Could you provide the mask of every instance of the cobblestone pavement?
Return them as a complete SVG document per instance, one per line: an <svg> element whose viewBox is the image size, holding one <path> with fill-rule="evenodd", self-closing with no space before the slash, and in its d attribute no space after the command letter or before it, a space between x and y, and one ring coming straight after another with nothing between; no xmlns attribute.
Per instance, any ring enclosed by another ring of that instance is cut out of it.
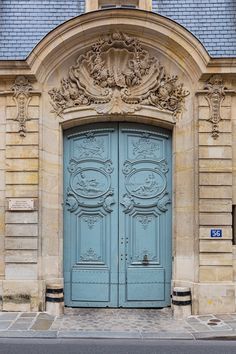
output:
<svg viewBox="0 0 236 354"><path fill-rule="evenodd" d="M102 338L152 338L193 339L223 337L236 337L236 314L190 316L184 320L179 320L173 319L170 308L162 309L81 309L72 309L68 308L63 316L54 317L46 313L0 312L0 337L44 337L53 338L57 337Z"/></svg>

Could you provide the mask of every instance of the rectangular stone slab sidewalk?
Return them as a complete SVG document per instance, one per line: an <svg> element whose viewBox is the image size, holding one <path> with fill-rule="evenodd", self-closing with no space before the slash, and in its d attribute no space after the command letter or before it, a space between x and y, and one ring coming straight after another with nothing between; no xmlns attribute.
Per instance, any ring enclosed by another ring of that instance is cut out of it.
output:
<svg viewBox="0 0 236 354"><path fill-rule="evenodd" d="M61 337L68 338L115 338L172 339L198 339L231 337L236 337L236 314L231 314L217 315L211 314L207 315L191 316L183 320L174 320L170 309L90 309L81 309L66 309L64 316L55 317L43 312L39 313L9 312L0 312L0 337L34 337L57 338Z"/></svg>

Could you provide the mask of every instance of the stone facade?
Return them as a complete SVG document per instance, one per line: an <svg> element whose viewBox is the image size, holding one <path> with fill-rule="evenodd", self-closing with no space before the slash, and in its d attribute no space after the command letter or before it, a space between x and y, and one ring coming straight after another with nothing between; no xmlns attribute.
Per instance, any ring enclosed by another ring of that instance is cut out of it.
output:
<svg viewBox="0 0 236 354"><path fill-rule="evenodd" d="M236 201L235 167L236 101L236 59L212 59L198 40L184 28L166 18L145 11L120 9L92 12L68 21L48 34L35 48L25 61L0 61L0 275L1 308L5 311L37 311L45 308L45 291L47 283L63 284L63 130L88 123L118 121L138 122L167 128L173 131L173 227L172 286L192 288L193 314L235 312L236 251L232 239L232 208ZM32 201L33 208L20 207L17 211L9 207L9 202ZM214 240L210 234L211 229L222 229L222 237ZM113 48L120 52L114 59ZM104 89L110 93L105 98ZM127 73L122 77L118 72ZM116 68L112 65L116 59Z"/></svg>

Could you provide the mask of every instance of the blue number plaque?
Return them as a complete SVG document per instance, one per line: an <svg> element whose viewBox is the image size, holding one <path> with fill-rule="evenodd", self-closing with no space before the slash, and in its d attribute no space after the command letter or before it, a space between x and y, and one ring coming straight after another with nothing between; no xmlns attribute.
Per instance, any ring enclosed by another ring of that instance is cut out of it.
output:
<svg viewBox="0 0 236 354"><path fill-rule="evenodd" d="M211 229L211 233L210 234L211 238L222 238L222 229Z"/></svg>

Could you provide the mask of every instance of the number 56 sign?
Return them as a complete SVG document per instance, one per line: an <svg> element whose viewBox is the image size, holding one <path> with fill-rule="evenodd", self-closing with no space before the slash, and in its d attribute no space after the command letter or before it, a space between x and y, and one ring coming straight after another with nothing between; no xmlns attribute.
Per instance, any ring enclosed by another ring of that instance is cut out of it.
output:
<svg viewBox="0 0 236 354"><path fill-rule="evenodd" d="M211 229L211 230L210 234L211 238L222 238L222 229Z"/></svg>

